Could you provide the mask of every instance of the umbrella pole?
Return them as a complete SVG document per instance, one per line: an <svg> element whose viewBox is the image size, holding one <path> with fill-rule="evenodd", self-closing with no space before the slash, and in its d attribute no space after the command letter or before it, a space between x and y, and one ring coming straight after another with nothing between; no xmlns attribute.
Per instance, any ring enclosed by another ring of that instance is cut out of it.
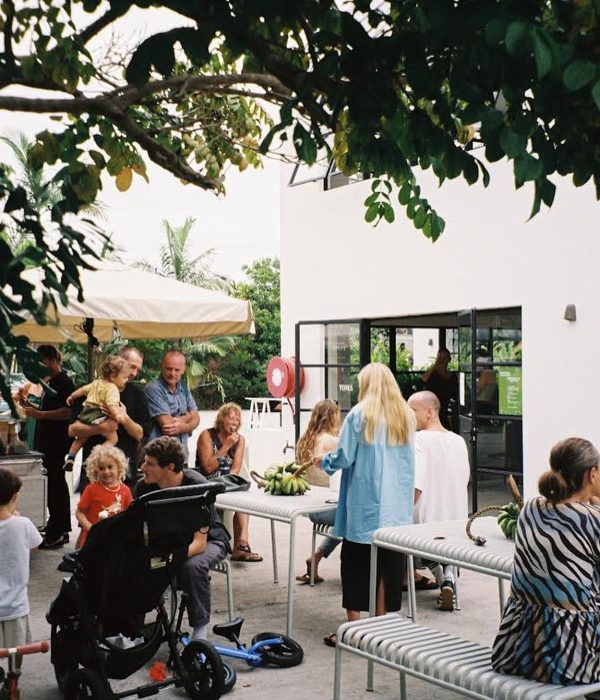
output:
<svg viewBox="0 0 600 700"><path fill-rule="evenodd" d="M82 325L82 327L87 337L87 365L88 381L90 382L94 380L94 349L99 345L98 340L93 336L94 323L94 319L87 317Z"/></svg>

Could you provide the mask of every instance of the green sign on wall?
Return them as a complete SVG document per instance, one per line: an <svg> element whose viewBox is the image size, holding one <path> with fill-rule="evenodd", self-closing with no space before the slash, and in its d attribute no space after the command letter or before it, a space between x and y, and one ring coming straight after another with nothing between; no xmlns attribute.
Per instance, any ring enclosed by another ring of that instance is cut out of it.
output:
<svg viewBox="0 0 600 700"><path fill-rule="evenodd" d="M518 416L522 415L522 367L496 367L498 378L499 406L499 415L513 415Z"/></svg>

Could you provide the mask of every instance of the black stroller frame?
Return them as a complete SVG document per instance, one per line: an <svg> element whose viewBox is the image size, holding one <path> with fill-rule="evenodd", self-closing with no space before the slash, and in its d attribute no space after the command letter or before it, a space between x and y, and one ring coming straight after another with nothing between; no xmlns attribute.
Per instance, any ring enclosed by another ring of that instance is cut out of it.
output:
<svg viewBox="0 0 600 700"><path fill-rule="evenodd" d="M225 490L221 484L200 484L154 491L136 499L127 510L94 526L83 548L78 552L72 577L63 581L60 592L51 605L46 618L51 625L51 659L59 687L67 700L90 698L97 700L150 696L169 686L182 686L193 700L218 700L223 691L224 673L221 658L212 645L204 641L192 641L180 651L177 633L165 608L163 595L187 554L187 550L195 532L208 528L211 519L210 512L217 494ZM168 645L171 677L119 692L112 691L109 679L126 679L149 662L164 642ZM114 637L119 634L138 638L131 648L119 648ZM144 614L155 609L157 614L156 622L143 625Z"/></svg>

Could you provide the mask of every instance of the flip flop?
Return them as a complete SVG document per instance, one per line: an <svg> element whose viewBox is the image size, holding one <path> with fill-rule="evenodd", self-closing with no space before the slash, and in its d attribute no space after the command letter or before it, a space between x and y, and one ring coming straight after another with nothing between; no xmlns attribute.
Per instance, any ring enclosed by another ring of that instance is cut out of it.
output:
<svg viewBox="0 0 600 700"><path fill-rule="evenodd" d="M336 633L331 633L323 638L323 641L325 645L335 648L337 644L337 637Z"/></svg>
<svg viewBox="0 0 600 700"><path fill-rule="evenodd" d="M231 560L234 561L250 563L263 561L263 558L257 553L252 551L248 543L244 542L239 542L231 556Z"/></svg>
<svg viewBox="0 0 600 700"><path fill-rule="evenodd" d="M308 571L301 575L296 576L296 580L304 584L310 584L310 572ZM321 576L315 575L314 579L314 583L317 584L321 583L325 580Z"/></svg>

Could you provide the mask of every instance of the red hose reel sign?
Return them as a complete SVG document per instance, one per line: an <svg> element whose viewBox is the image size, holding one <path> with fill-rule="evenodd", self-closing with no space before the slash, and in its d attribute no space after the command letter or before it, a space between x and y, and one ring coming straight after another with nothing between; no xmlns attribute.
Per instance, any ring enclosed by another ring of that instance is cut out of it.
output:
<svg viewBox="0 0 600 700"><path fill-rule="evenodd" d="M294 396L295 392L295 358L273 357L269 362L267 369L267 383L268 389L271 395L276 398L289 398ZM300 389L302 389L304 382L304 373L302 368L300 368Z"/></svg>

